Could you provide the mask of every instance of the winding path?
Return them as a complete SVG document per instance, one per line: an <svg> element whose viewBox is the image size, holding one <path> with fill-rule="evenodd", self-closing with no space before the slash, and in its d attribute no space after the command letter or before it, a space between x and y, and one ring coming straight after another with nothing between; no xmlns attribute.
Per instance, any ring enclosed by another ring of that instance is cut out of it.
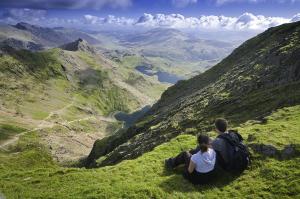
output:
<svg viewBox="0 0 300 199"><path fill-rule="evenodd" d="M60 114L64 112L65 110L75 104L73 100L72 103L69 104L60 109L53 111L51 111L47 117L43 120L42 120L40 124L38 124L38 127L27 131L22 132L13 136L6 140L1 143L0 144L0 149L5 150L3 151L8 151L8 146L9 146L17 142L20 136L24 135L24 134L49 128L54 128L52 127L57 126L59 125L68 128L68 125L73 123L87 120L94 119L107 122L116 122L116 120L115 119L111 117L97 116L95 115L82 118L70 121L64 122L53 122L45 121L49 119L50 119L52 115L56 114Z"/></svg>

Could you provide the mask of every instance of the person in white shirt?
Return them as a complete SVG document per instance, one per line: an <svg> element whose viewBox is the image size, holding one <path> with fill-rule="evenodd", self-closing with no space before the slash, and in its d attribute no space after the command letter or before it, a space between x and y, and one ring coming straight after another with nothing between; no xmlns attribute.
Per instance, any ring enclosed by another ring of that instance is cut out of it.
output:
<svg viewBox="0 0 300 199"><path fill-rule="evenodd" d="M191 173L195 170L200 173L207 173L213 170L215 165L216 159L216 153L213 148L209 148L209 140L208 136L200 135L199 137L198 135L198 140L200 151L199 151L195 154L192 155L191 158L188 169L188 172Z"/></svg>
<svg viewBox="0 0 300 199"><path fill-rule="evenodd" d="M171 164L169 168L174 168L175 164L177 166L184 162L185 168L184 177L188 180L194 184L206 184L215 178L216 172L215 166L216 164L216 152L210 147L209 143L210 141L208 136L200 134L197 138L198 144L198 150L194 152L188 152L186 151L181 153L174 158L170 158L165 161L167 168L169 163Z"/></svg>

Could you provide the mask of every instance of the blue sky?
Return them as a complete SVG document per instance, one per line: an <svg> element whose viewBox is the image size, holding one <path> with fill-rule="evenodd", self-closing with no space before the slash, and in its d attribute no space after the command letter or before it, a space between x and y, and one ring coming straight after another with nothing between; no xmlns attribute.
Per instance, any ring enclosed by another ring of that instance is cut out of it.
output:
<svg viewBox="0 0 300 199"><path fill-rule="evenodd" d="M34 24L48 26L63 26L78 27L101 28L105 25L114 26L143 27L166 27L186 29L189 28L235 30L263 30L273 26L300 20L300 0L0 0L0 21L12 24L22 21Z"/></svg>
<svg viewBox="0 0 300 199"><path fill-rule="evenodd" d="M270 16L291 17L295 14L300 12L300 0L39 0L41 1L33 0L1 0L0 5L1 9L8 8L22 8L47 9L50 16L69 17L75 17L84 14L90 14L98 16L104 16L109 14L117 16L133 17L137 17L145 13L162 13L166 14L175 13L179 13L188 16L213 15L240 16L242 13L249 12L258 15Z"/></svg>

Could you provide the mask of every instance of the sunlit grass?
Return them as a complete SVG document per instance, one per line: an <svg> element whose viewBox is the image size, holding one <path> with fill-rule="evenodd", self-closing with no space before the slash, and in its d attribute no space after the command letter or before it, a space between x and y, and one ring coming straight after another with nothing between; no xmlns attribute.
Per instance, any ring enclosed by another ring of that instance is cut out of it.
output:
<svg viewBox="0 0 300 199"><path fill-rule="evenodd" d="M22 137L16 149L19 153L12 154L0 153L0 191L8 198L221 198L298 198L300 191L299 183L300 175L300 158L296 157L292 159L280 160L273 158L264 158L258 154L254 154L255 158L249 170L245 171L242 175L236 178L226 175L218 180L213 185L201 186L193 186L184 179L181 174L181 169L173 171L165 171L163 164L164 159L175 155L183 149L188 149L196 145L195 137L191 135L181 135L134 160L126 160L115 166L111 166L95 169L65 168L57 166L45 149L39 143L38 133L31 133ZM293 143L299 144L299 137L297 133L300 126L300 106L282 109L272 114L264 124L245 123L238 128L241 134L247 139L248 135L253 134L257 137L254 142L271 144L275 146L284 146Z"/></svg>

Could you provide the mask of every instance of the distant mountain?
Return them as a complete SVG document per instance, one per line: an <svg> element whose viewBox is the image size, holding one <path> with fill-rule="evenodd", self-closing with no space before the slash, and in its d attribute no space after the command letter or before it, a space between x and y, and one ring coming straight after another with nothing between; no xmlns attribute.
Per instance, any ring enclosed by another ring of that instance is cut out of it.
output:
<svg viewBox="0 0 300 199"><path fill-rule="evenodd" d="M168 41L169 40L177 39L181 40L185 40L189 39L188 35L176 29L165 28L154 28L156 29L152 29L145 32L125 35L120 37L122 38L121 42L125 44L132 45L141 45L139 46L154 44Z"/></svg>
<svg viewBox="0 0 300 199"><path fill-rule="evenodd" d="M79 30L67 28L63 28L64 27L60 28L52 28L57 32L58 32L62 34L66 37L72 41L76 40L76 39L80 38L86 41L90 44L92 45L101 44L101 41L100 41L92 36L87 32L86 32Z"/></svg>
<svg viewBox="0 0 300 199"><path fill-rule="evenodd" d="M132 52L140 54L155 63L155 66L162 70L171 72L178 70L178 74L186 73L187 74L196 70L203 72L229 54L235 48L235 44L233 43L221 41L200 39L192 35L173 29L156 28L145 32L124 35L119 37L120 41L119 44L132 51Z"/></svg>
<svg viewBox="0 0 300 199"><path fill-rule="evenodd" d="M95 38L91 36L87 33L73 29L61 28L53 28L43 27L26 23L25 22L21 22L17 24L12 26L11 25L1 24L0 27L0 42L4 42L7 45L11 45L11 47L16 48L16 47L29 50L35 50L43 48L57 47L67 43L73 42L75 39L81 38L92 44L99 44L100 42Z"/></svg>
<svg viewBox="0 0 300 199"><path fill-rule="evenodd" d="M185 78L193 76L203 72L208 69L230 53L237 46L237 42L224 42L224 41L201 39L193 33L186 33L179 30L168 28L156 28L145 31L123 32L119 30L110 32L108 31L92 32L91 34L102 43L96 47L109 57L111 57L121 62L125 62L130 59L133 60L141 60L130 64L138 64L131 66L134 67L145 64L150 65L155 69L177 75L184 76ZM126 54L131 54L134 56L128 56L116 55L115 51L126 52Z"/></svg>
<svg viewBox="0 0 300 199"><path fill-rule="evenodd" d="M59 47L62 49L70 51L80 51L92 53L95 53L96 51L88 42L80 38L75 41L70 43L65 44Z"/></svg>
<svg viewBox="0 0 300 199"><path fill-rule="evenodd" d="M71 41L69 38L62 34L56 31L51 28L49 28L33 25L23 22L17 23L14 27L20 30L22 30L30 33L36 37L38 39L38 43L40 43L44 45L45 46L55 46L63 44Z"/></svg>
<svg viewBox="0 0 300 199"><path fill-rule="evenodd" d="M215 118L220 117L224 117L228 119L231 125L235 125L240 124L248 120L260 120L271 112L282 107L296 105L300 103L300 26L300 22L296 22L272 28L247 41L240 46L218 64L205 72L188 80L181 81L166 90L159 101L155 104L147 114L126 131L122 131L104 139L96 141L92 150L87 160L87 166L100 166L114 164L125 159L131 159L151 150L156 146L171 139L182 133L203 133L212 130L212 124Z"/></svg>

